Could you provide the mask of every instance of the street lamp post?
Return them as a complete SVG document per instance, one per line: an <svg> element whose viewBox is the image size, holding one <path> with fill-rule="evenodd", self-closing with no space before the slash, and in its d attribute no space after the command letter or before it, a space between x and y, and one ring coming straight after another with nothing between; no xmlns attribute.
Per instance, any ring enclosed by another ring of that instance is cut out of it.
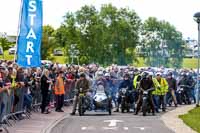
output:
<svg viewBox="0 0 200 133"><path fill-rule="evenodd" d="M197 101L196 106L199 107L199 80L198 82L199 77L199 73L200 61L199 62L200 53L199 52L200 48L199 44L200 46L200 12L198 12L194 14L194 18L198 25L198 61L197 76Z"/></svg>

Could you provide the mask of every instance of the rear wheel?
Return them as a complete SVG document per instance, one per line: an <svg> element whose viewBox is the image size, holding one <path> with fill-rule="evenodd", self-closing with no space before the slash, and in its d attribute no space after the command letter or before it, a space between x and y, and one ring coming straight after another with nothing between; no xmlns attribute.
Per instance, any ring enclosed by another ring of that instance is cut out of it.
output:
<svg viewBox="0 0 200 133"><path fill-rule="evenodd" d="M110 108L108 112L109 112L109 115L112 115L112 112Z"/></svg>
<svg viewBox="0 0 200 133"><path fill-rule="evenodd" d="M112 101L110 99L108 102L108 109L109 115L112 115Z"/></svg>

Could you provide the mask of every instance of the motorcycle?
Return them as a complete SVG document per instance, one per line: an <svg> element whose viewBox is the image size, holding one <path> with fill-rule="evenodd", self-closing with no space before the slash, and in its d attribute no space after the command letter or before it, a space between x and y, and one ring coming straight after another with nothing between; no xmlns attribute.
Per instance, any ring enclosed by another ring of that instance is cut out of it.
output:
<svg viewBox="0 0 200 133"><path fill-rule="evenodd" d="M130 98L129 98L131 93L133 92L130 90L127 89L129 88L123 88L120 90L121 102L121 111L123 114L125 110L128 112L130 112L131 105Z"/></svg>
<svg viewBox="0 0 200 133"><path fill-rule="evenodd" d="M108 112L110 116L112 113L112 100L110 95L106 94L105 89L103 85L98 85L96 91L96 92L93 98L94 108L95 111L98 112L96 111L101 111Z"/></svg>
<svg viewBox="0 0 200 133"><path fill-rule="evenodd" d="M87 94L85 95L82 91L82 94L80 90L79 97L79 114L80 116L85 115L83 114L87 111L92 111L92 110L96 112L108 112L110 116L112 113L112 103L111 96L106 95L104 86L102 85L98 85L95 92L95 94L92 98L91 94Z"/></svg>
<svg viewBox="0 0 200 133"><path fill-rule="evenodd" d="M188 95L187 97L187 93L185 89L185 88L189 88L189 86L185 85L180 85L177 90L176 93L177 91L177 100L180 105L184 103L185 104L189 104L190 103L189 100Z"/></svg>
<svg viewBox="0 0 200 133"><path fill-rule="evenodd" d="M149 102L149 92L155 89L151 88L151 89L145 90L143 90L142 99L142 108L143 116L146 116L146 112L150 112L150 108L149 104L148 100Z"/></svg>
<svg viewBox="0 0 200 133"><path fill-rule="evenodd" d="M90 109L90 101L89 96L84 93L82 89L83 88L80 88L79 95L79 105L78 103L79 107L78 105L78 111L80 116L85 115L83 114L87 111L86 110Z"/></svg>

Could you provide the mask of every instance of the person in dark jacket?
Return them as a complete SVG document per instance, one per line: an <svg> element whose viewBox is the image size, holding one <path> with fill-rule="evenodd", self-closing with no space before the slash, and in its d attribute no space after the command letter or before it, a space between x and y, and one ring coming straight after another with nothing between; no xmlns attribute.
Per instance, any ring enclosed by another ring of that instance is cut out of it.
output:
<svg viewBox="0 0 200 133"><path fill-rule="evenodd" d="M177 89L177 83L176 78L175 80L172 76L172 73L170 73L172 72L168 73L168 78L166 79L168 83L169 89L167 90L169 90L166 96L167 98L166 99L168 104L171 105L171 103L169 101L171 95L175 106L176 108L177 106L177 101L176 97L175 92Z"/></svg>
<svg viewBox="0 0 200 133"><path fill-rule="evenodd" d="M142 105L143 97L143 92L148 90L152 89L150 92L149 90L148 97L148 101L150 105L152 112L153 115L155 115L154 110L155 112L153 101L152 94L151 94L154 89L153 89L154 87L154 85L153 80L152 80L147 72L143 72L141 82L140 80L139 87L140 91L139 94L139 98L137 103L136 112L135 110L135 115L137 115ZM145 115L144 113L143 115Z"/></svg>
<svg viewBox="0 0 200 133"><path fill-rule="evenodd" d="M188 78L186 74L187 73L182 73L182 79L179 81L178 86L183 88L184 92L183 90L183 93L185 97L184 101L186 105L187 104L191 104L190 97L189 93L190 95L191 84L189 79L188 81ZM179 100L179 104L183 104L181 103L180 102L182 101L180 101Z"/></svg>
<svg viewBox="0 0 200 133"><path fill-rule="evenodd" d="M132 82L131 82L129 74L125 74L124 77L123 81L120 83L118 92L119 94L119 96L117 100L117 107L115 112L119 112L119 106L121 103L121 98L120 93L122 88L126 88L131 91L133 90ZM132 96L134 95L127 93L126 95L128 96L128 100L131 104L133 100L133 98ZM129 92L128 90L127 92Z"/></svg>
<svg viewBox="0 0 200 133"><path fill-rule="evenodd" d="M89 81L90 80L86 79L86 75L83 73L81 73L80 76L80 78L76 83L75 87L76 91L76 95L74 97L73 105L73 109L71 115L75 115L76 111L76 108L78 104L79 96L80 89L82 88L83 93L87 94L86 93L88 92L89 88Z"/></svg>
<svg viewBox="0 0 200 133"><path fill-rule="evenodd" d="M45 113L46 114L51 113L45 108L48 106L49 98L49 87L51 83L51 81L49 79L49 71L46 69L44 69L43 72L41 79L41 87L42 101L41 109L41 113Z"/></svg>

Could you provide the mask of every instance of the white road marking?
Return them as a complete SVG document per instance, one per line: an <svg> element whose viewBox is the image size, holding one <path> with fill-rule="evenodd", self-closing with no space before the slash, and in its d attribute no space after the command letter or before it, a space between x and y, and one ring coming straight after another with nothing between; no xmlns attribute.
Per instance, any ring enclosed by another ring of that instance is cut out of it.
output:
<svg viewBox="0 0 200 133"><path fill-rule="evenodd" d="M128 130L129 128L128 127L124 127L124 130Z"/></svg>
<svg viewBox="0 0 200 133"><path fill-rule="evenodd" d="M81 130L86 130L88 128L86 127L82 127Z"/></svg>
<svg viewBox="0 0 200 133"><path fill-rule="evenodd" d="M117 123L121 122L125 122L121 120L106 120L103 122L109 122L109 125L107 126L112 127L116 127L117 125Z"/></svg>
<svg viewBox="0 0 200 133"><path fill-rule="evenodd" d="M82 127L81 130L95 130L95 127L89 126L91 127Z"/></svg>
<svg viewBox="0 0 200 133"><path fill-rule="evenodd" d="M142 130L142 131L148 128L151 128L149 127L132 127L135 128Z"/></svg>
<svg viewBox="0 0 200 133"><path fill-rule="evenodd" d="M119 128L117 127L103 127L104 130L117 130Z"/></svg>

